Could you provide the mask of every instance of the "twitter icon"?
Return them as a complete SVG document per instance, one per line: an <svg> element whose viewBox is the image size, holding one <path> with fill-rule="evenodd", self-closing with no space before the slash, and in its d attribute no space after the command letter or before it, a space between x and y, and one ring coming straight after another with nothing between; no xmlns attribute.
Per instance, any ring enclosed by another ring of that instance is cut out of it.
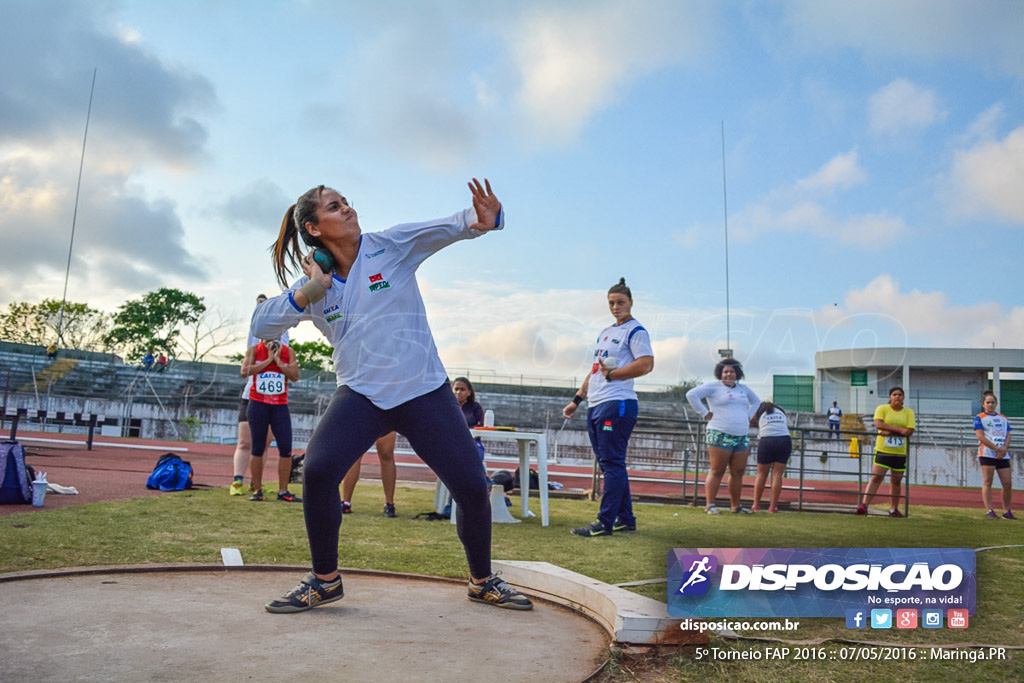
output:
<svg viewBox="0 0 1024 683"><path fill-rule="evenodd" d="M889 609L871 609L871 626L875 629L892 629L892 611Z"/></svg>

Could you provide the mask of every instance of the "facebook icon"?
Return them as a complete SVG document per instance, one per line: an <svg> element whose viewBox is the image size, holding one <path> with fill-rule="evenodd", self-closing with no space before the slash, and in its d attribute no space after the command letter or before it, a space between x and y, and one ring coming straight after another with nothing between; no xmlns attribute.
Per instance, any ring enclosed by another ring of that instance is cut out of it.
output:
<svg viewBox="0 0 1024 683"><path fill-rule="evenodd" d="M846 628L851 629L862 629L866 628L866 611L862 609L846 609Z"/></svg>

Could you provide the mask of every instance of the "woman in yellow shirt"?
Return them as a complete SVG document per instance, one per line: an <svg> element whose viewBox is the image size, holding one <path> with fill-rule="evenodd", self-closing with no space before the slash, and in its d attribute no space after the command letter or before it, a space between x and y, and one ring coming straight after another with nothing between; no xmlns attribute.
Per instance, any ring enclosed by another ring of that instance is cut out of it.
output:
<svg viewBox="0 0 1024 683"><path fill-rule="evenodd" d="M908 439L915 431L915 415L911 409L903 407L905 395L902 387L893 387L889 393L889 404L879 405L874 414L874 423L878 433L876 440L871 479L856 513L860 515L868 515L868 506L885 478L886 471L890 471L890 517L904 517L898 508L901 494L901 482L907 468Z"/></svg>

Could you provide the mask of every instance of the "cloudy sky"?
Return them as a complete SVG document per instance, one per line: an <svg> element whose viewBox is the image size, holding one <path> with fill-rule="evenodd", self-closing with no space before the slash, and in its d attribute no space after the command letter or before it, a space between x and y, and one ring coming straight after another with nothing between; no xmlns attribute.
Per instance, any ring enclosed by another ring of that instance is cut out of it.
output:
<svg viewBox="0 0 1024 683"><path fill-rule="evenodd" d="M419 277L438 345L448 368L539 378L582 378L597 330L610 322L603 293L623 276L634 292L634 314L651 332L657 356L652 385L709 377L719 349L729 344L746 366L750 382L764 393L774 374L811 374L815 351L856 346L1024 347L1021 258L1024 211L1024 1L905 0L734 2L663 0L546 0L493 3L464 0L175 0L6 0L0 4L0 304L62 296L92 76L96 77L70 272L69 299L112 312L122 302L164 285L196 292L223 314L247 321L256 292L277 293L267 251L288 205L313 184L332 184L353 200L365 232L452 213L469 204L468 178L488 176L507 209L507 230L449 248L425 262ZM312 327L295 333L300 340L318 337Z"/></svg>

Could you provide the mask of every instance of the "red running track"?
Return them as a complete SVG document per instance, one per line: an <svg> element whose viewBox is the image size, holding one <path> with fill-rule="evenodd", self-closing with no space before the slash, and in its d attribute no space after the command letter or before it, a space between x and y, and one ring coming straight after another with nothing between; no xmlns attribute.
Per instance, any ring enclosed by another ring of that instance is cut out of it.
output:
<svg viewBox="0 0 1024 683"><path fill-rule="evenodd" d="M77 488L79 495L47 494L44 509L54 509L94 502L123 500L161 494L145 488L145 482L161 454L173 450L194 467L194 483L199 487L227 487L232 479L234 445L173 442L110 437L97 438L91 451L85 449L84 436L20 431L19 439L26 448L28 463L38 471L47 472L49 482ZM682 475L677 473L632 470L630 489L637 498L692 505L694 490L692 474L687 481L685 501ZM980 490L914 485L910 490L910 504L935 506L981 508ZM803 502L812 506L856 506L858 486L855 482L806 481ZM591 467L549 464L549 478L576 492L591 489ZM415 455L398 453L399 481L432 484L437 478ZM373 452L364 457L362 476L369 479L379 478L379 464ZM782 497L785 507L796 507L798 480L786 480ZM515 461L488 461L488 469L516 469ZM0 514L31 510L31 505L2 505ZM875 500L878 505L888 504L888 486L886 482ZM276 477L276 451L271 450L267 472ZM744 500L750 500L754 477L745 477ZM1017 490L1014 496L1015 508L1024 509L1024 492ZM701 477L697 493L703 496L703 481ZM994 502L999 503L999 490L993 492ZM719 495L725 495L724 485Z"/></svg>

